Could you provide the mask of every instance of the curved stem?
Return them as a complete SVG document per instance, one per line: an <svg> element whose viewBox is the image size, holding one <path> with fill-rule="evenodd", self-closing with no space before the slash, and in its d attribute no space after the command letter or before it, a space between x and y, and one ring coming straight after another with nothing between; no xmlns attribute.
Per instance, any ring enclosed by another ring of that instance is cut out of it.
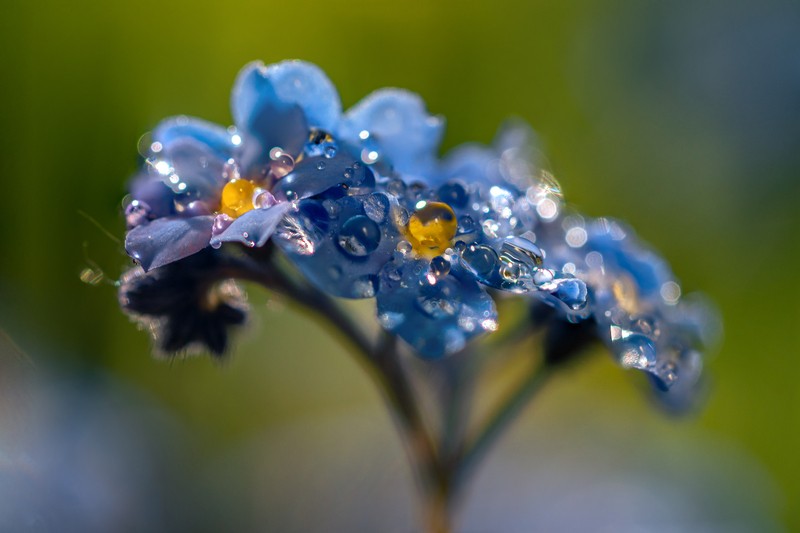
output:
<svg viewBox="0 0 800 533"><path fill-rule="evenodd" d="M428 431L406 371L403 367L395 336L384 331L374 343L369 337L352 319L333 298L289 273L276 259L273 252L266 252L266 256L257 258L249 256L230 257L225 274L259 283L267 288L285 296L293 303L308 311L322 323L338 333L337 337L351 343L355 347L361 363L377 381L399 425L408 445L408 450L416 467L418 480L426 497L426 520L432 533L446 533L450 531L446 476L435 445Z"/></svg>

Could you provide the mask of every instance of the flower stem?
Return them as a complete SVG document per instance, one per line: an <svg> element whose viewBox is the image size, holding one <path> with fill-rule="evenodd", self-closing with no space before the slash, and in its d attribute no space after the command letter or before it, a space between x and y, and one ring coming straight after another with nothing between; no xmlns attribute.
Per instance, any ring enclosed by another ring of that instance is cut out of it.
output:
<svg viewBox="0 0 800 533"><path fill-rule="evenodd" d="M347 312L342 309L335 299L288 272L272 252L267 252L264 257L232 257L229 275L256 282L286 297L293 303L308 311L323 324L331 328L339 339L349 343L355 348L360 361L378 383L405 439L419 483L425 496L425 518L432 533L448 533L450 516L446 476L435 445L429 433L398 350L396 336L383 331L376 341L372 341Z"/></svg>

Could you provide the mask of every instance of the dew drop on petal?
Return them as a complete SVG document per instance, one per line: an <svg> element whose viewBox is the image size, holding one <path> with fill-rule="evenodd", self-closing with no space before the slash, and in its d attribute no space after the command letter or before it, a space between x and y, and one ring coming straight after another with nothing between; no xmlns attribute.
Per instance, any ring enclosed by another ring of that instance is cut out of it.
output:
<svg viewBox="0 0 800 533"><path fill-rule="evenodd" d="M496 252L490 247L483 245L473 245L466 246L461 255L462 262L470 269L480 276L487 276L495 269L498 259Z"/></svg>
<svg viewBox="0 0 800 533"><path fill-rule="evenodd" d="M294 158L280 148L273 148L270 152L270 172L277 178L281 178L287 175L294 169L295 163Z"/></svg>
<svg viewBox="0 0 800 533"><path fill-rule="evenodd" d="M353 291L355 295L361 298L370 298L374 297L376 293L377 279L375 276L371 276L364 276L358 279L353 282Z"/></svg>
<svg viewBox="0 0 800 533"><path fill-rule="evenodd" d="M436 278L441 278L447 275L450 271L451 266L449 261L442 256L437 256L432 259L429 268L432 275Z"/></svg>
<svg viewBox="0 0 800 533"><path fill-rule="evenodd" d="M254 194L253 203L256 208L262 209L274 206L278 203L277 200L272 193L266 190L260 188L255 190Z"/></svg>
<svg viewBox="0 0 800 533"><path fill-rule="evenodd" d="M371 193L365 200L363 206L366 216L375 222L380 223L385 220L390 207L389 200L385 195L378 193Z"/></svg>
<svg viewBox="0 0 800 533"><path fill-rule="evenodd" d="M227 215L232 218L236 218L253 209L253 194L256 188L255 184L249 180L239 179L235 179L230 181L223 187L221 197L220 212Z"/></svg>
<svg viewBox="0 0 800 533"><path fill-rule="evenodd" d="M339 231L337 241L342 250L349 255L356 257L362 257L368 255L377 249L381 239L381 233L380 229L376 223L366 216L362 215L358 215L349 219L344 223Z"/></svg>
<svg viewBox="0 0 800 533"><path fill-rule="evenodd" d="M397 243L396 249L400 254L404 256L408 256L412 252L413 248L410 242L403 240Z"/></svg>
<svg viewBox="0 0 800 533"><path fill-rule="evenodd" d="M438 189L437 193L439 200L457 208L463 208L467 205L469 198L468 194L464 186L457 182L447 182Z"/></svg>
<svg viewBox="0 0 800 533"><path fill-rule="evenodd" d="M125 208L125 216L127 227L132 228L137 226L147 221L151 210L150 206L145 202L137 200L132 200Z"/></svg>
<svg viewBox="0 0 800 533"><path fill-rule="evenodd" d="M457 230L457 222L455 214L450 206L441 202L428 202L422 201L417 204L415 212L410 216L407 227L408 238L417 254L429 257L439 255L447 249Z"/></svg>

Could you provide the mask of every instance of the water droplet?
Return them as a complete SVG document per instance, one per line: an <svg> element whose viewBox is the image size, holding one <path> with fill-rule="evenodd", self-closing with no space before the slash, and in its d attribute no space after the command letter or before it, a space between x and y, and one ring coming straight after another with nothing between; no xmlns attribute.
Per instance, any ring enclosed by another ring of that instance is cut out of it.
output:
<svg viewBox="0 0 800 533"><path fill-rule="evenodd" d="M387 182L386 187L388 193L398 197L401 197L405 195L406 187L405 183L400 179L393 178Z"/></svg>
<svg viewBox="0 0 800 533"><path fill-rule="evenodd" d="M416 302L419 309L432 318L437 319L452 317L459 311L461 304L458 297L459 293L457 284L446 278L431 284L426 284L420 287Z"/></svg>
<svg viewBox="0 0 800 533"><path fill-rule="evenodd" d="M377 248L380 243L381 237L381 232L376 223L366 216L358 215L347 220L342 226L338 234L338 243L342 250L351 256L362 257L371 253Z"/></svg>
<svg viewBox="0 0 800 533"><path fill-rule="evenodd" d="M391 312L387 311L382 313L378 315L379 322L383 328L390 331L394 331L405 322L405 317L402 313L396 312Z"/></svg>
<svg viewBox="0 0 800 533"><path fill-rule="evenodd" d="M327 213L329 218L336 219L340 213L341 209L340 205L334 200L330 199L327 199L322 202L322 206L323 206Z"/></svg>
<svg viewBox="0 0 800 533"><path fill-rule="evenodd" d="M385 220L390 207L389 199L384 194L378 193L371 193L364 201L363 207L366 216L375 222L380 223Z"/></svg>
<svg viewBox="0 0 800 533"><path fill-rule="evenodd" d="M574 248L578 248L583 246L587 241L588 235L585 229L581 226L576 226L569 229L566 233L565 238L566 242L570 247Z"/></svg>
<svg viewBox="0 0 800 533"><path fill-rule="evenodd" d="M364 163L368 164L372 164L376 162L379 158L379 152L368 148L364 148L361 152L361 159Z"/></svg>
<svg viewBox="0 0 800 533"><path fill-rule="evenodd" d="M214 219L212 225L212 237L218 236L229 227L232 223L234 219L226 214L218 214Z"/></svg>
<svg viewBox="0 0 800 533"><path fill-rule="evenodd" d="M473 244L464 249L461 255L462 262L470 269L480 276L484 277L489 275L496 267L498 260L496 252L490 247L483 245L475 245Z"/></svg>
<svg viewBox="0 0 800 533"><path fill-rule="evenodd" d="M329 143L324 146L323 152L324 150L324 156L327 158L332 158L336 156L338 150L336 146L331 143Z"/></svg>
<svg viewBox="0 0 800 533"><path fill-rule="evenodd" d="M468 215L464 215L459 218L458 223L458 233L461 234L471 233L471 232L475 231L475 223L472 217Z"/></svg>
<svg viewBox="0 0 800 533"><path fill-rule="evenodd" d="M254 196L253 203L256 208L262 209L274 206L279 202L277 200L271 192L259 188L254 192Z"/></svg>
<svg viewBox="0 0 800 533"><path fill-rule="evenodd" d="M614 349L622 365L627 368L632 368L644 370L653 366L656 361L656 350L652 341L645 336L634 333L623 338L615 343Z"/></svg>
<svg viewBox="0 0 800 533"><path fill-rule="evenodd" d="M541 288L543 286L553 282L554 278L554 272L549 269L540 268L535 271L533 275L533 281L536 286Z"/></svg>
<svg viewBox="0 0 800 533"><path fill-rule="evenodd" d="M512 215L512 209L515 203L513 194L507 190L497 186L492 186L489 191L490 197L490 205L492 210L502 219L509 219Z"/></svg>
<svg viewBox="0 0 800 533"><path fill-rule="evenodd" d="M669 305L675 305L678 303L681 293L681 288L676 282L672 281L668 281L661 285L660 294L665 303Z"/></svg>
<svg viewBox="0 0 800 533"><path fill-rule="evenodd" d="M287 175L294 169L295 163L294 158L289 154L285 152L280 148L273 148L270 152L270 170L273 176L277 178L281 178Z"/></svg>
<svg viewBox="0 0 800 533"><path fill-rule="evenodd" d="M417 204L416 209L409 219L407 227L408 239L411 243L415 252L421 255L430 257L439 255L447 249L457 230L457 222L455 214L448 204L437 202L428 202L422 201Z"/></svg>
<svg viewBox="0 0 800 533"><path fill-rule="evenodd" d="M436 278L441 278L449 274L451 266L448 260L441 256L437 256L432 259L429 268L432 275Z"/></svg>
<svg viewBox="0 0 800 533"><path fill-rule="evenodd" d="M456 208L463 208L467 205L469 198L467 191L463 185L454 181L450 181L441 186L438 190L437 193L439 200Z"/></svg>
<svg viewBox="0 0 800 533"><path fill-rule="evenodd" d="M554 281L555 287L549 292L555 297L573 310L579 310L586 306L588 294L586 284L581 280L574 278L562 278Z"/></svg>
<svg viewBox="0 0 800 533"><path fill-rule="evenodd" d="M405 316L401 313L395 312L385 312L378 315L378 319L382 327L387 330L392 331L396 328L400 326L405 320Z"/></svg>
<svg viewBox="0 0 800 533"><path fill-rule="evenodd" d="M376 295L377 278L373 276L365 276L358 279L353 282L353 290L356 296L360 298L371 298Z"/></svg>
<svg viewBox="0 0 800 533"><path fill-rule="evenodd" d="M128 228L132 228L142 224L147 221L151 210L150 206L145 202L137 200L132 200L125 208L125 217Z"/></svg>
<svg viewBox="0 0 800 533"><path fill-rule="evenodd" d="M326 168L326 164L325 161L321 161L323 160L319 161L318 161L316 166L317 170L323 170Z"/></svg>
<svg viewBox="0 0 800 533"><path fill-rule="evenodd" d="M493 219L489 218L482 222L482 228L485 235L490 238L497 238L500 227L499 223Z"/></svg>
<svg viewBox="0 0 800 533"><path fill-rule="evenodd" d="M403 240L396 245L397 251L404 256L408 256L411 252L413 248L410 242Z"/></svg>
<svg viewBox="0 0 800 533"><path fill-rule="evenodd" d="M227 215L232 218L236 218L249 211L254 208L253 199L256 188L255 184L249 180L241 179L236 179L226 183L222 190L219 211Z"/></svg>

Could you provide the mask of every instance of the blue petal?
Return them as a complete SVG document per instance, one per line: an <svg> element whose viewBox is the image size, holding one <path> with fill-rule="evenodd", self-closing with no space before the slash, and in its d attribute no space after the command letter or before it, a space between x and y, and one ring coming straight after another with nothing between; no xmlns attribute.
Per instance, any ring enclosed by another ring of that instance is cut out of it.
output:
<svg viewBox="0 0 800 533"><path fill-rule="evenodd" d="M270 79L276 95L281 101L294 103L300 107L304 113L309 126L331 132L340 119L342 110L339 96L334 86L322 70L315 65L306 62L296 61L285 61L266 67L265 71L261 70L264 76ZM256 63L244 68L260 70L262 65Z"/></svg>
<svg viewBox="0 0 800 533"><path fill-rule="evenodd" d="M272 192L276 197L281 198L303 199L317 195L333 187L342 185L350 189L357 187L370 187L375 185L373 172L366 165L343 154L337 154L334 158L328 158L323 156L305 158L296 166L292 172L277 182Z"/></svg>
<svg viewBox="0 0 800 533"><path fill-rule="evenodd" d="M392 256L401 237L394 223L395 218L399 215L397 201L381 192L359 196L346 196L336 199L329 198L324 200L312 198L300 202L298 212L287 215L273 239L307 278L319 289L336 296L348 298L369 298L375 296L379 272Z"/></svg>
<svg viewBox="0 0 800 533"><path fill-rule="evenodd" d="M139 226L126 233L125 247L128 254L141 264L145 271L153 269L189 256L198 252L209 245L213 220L213 216L201 216L189 218L161 218L144 225Z"/></svg>
<svg viewBox="0 0 800 533"><path fill-rule="evenodd" d="M146 170L134 176L128 187L132 199L145 204L148 218L152 219L164 217L175 214L174 193L162 180L160 176L156 176Z"/></svg>
<svg viewBox="0 0 800 533"><path fill-rule="evenodd" d="M231 134L223 127L197 118L182 116L178 116L163 120L152 133L152 140L161 144L161 149L164 154L169 154L174 143L180 141L191 139L207 147L208 151L215 153L216 157L224 161L230 158L233 153L234 147Z"/></svg>
<svg viewBox="0 0 800 533"><path fill-rule="evenodd" d="M443 133L444 121L441 117L432 116L427 113L424 103L417 94L398 89L383 89L373 93L357 104L346 113L337 131L337 136L350 145L358 147L374 147L378 153L379 160L387 160L398 172L419 176L429 173L434 164L437 150ZM362 138L362 131L370 133L366 139Z"/></svg>
<svg viewBox="0 0 800 533"><path fill-rule="evenodd" d="M269 240L282 218L291 208L291 204L284 202L267 208L253 209L234 220L231 225L218 235L211 238L210 242L211 246L217 246L224 242L240 242L249 246L261 247Z"/></svg>
<svg viewBox="0 0 800 533"><path fill-rule="evenodd" d="M171 145L157 161L166 161L172 169L169 175L162 175L157 168L152 168L151 173L159 178L177 194L182 195L182 201L201 200L213 203L218 201L220 192L226 181L224 176L226 159L222 157L209 146L191 138L182 138L174 141Z"/></svg>
<svg viewBox="0 0 800 533"><path fill-rule="evenodd" d="M270 149L274 147L279 147L295 157L300 153L307 139L309 127L331 129L342 113L338 95L330 82L321 70L311 64L300 62L285 62L267 67L260 62L254 62L245 67L238 76L233 89L231 105L235 123L246 137L241 151L242 163L246 173L251 174L267 163Z"/></svg>
<svg viewBox="0 0 800 533"><path fill-rule="evenodd" d="M456 266L447 276L437 278L432 285L427 275L427 260L415 260L389 263L381 274L377 305L379 320L386 329L398 335L416 350L420 356L430 359L437 359L462 349L469 340L488 331L494 331L497 326L497 313L493 300L475 281L468 273Z"/></svg>

